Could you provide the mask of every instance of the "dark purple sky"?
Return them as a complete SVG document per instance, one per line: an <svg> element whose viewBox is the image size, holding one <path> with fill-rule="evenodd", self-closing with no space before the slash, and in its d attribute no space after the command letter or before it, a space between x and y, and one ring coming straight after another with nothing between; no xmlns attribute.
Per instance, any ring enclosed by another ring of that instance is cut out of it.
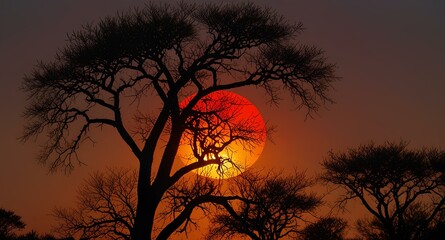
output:
<svg viewBox="0 0 445 240"><path fill-rule="evenodd" d="M336 83L332 96L337 104L327 106L311 119L305 120L305 112L295 112L290 101L284 100L279 108L269 107L255 89L248 89L240 92L258 106L264 117L271 125L277 126L277 131L273 136L274 144L268 142L263 154L257 162L257 166L306 170L311 175L321 170L319 163L330 149L338 151L372 141L379 143L390 141L409 140L411 147L445 147L445 13L445 2L437 0L357 1L352 0L334 1L296 1L286 0L264 1L256 0L255 3L272 7L292 22L302 21L306 29L299 41L324 48L330 61L338 64L338 75L343 78ZM48 214L53 206L68 206L73 205L77 187L89 173L111 166L125 166L134 167L136 163L126 147L110 132L105 132L98 138L95 146L85 146L80 156L88 165L76 169L69 177L60 173L47 175L47 169L34 161L39 148L32 142L21 144L17 140L22 131L24 121L21 116L26 104L24 94L18 89L24 75L30 72L37 60L50 60L59 48L64 46L67 33L87 23L95 22L100 18L141 4L145 1L119 1L115 0L89 1L67 1L1 0L0 5L0 107L1 111L0 126L1 130L0 145L0 207L12 210L23 217L29 228L43 233L49 231L52 219Z"/></svg>

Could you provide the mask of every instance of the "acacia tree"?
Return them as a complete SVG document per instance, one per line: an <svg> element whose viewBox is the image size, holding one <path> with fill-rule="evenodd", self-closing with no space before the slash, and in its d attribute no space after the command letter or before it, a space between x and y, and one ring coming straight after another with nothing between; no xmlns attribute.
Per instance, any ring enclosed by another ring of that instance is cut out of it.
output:
<svg viewBox="0 0 445 240"><path fill-rule="evenodd" d="M269 240L270 239L280 239L286 237L296 238L302 224L304 214L313 212L321 203L321 199L313 194L304 192L313 184L307 179L303 173L296 173L292 175L284 176L280 173L270 173L265 175L249 171L232 180L230 193L241 198L219 203L225 211L216 215L212 220L212 226L208 235L208 239L231 239L236 236L247 236L253 239Z"/></svg>
<svg viewBox="0 0 445 240"><path fill-rule="evenodd" d="M269 9L257 7L252 4L204 5L191 5L183 3L177 6L161 5L151 5L101 20L98 24L85 26L69 35L66 47L61 50L52 62L40 62L32 74L24 78L23 89L29 94L29 104L25 113L28 120L22 140L26 140L46 132L46 144L38 158L52 169L72 169L77 159L77 153L85 139L91 138L94 126L108 127L116 132L129 147L139 162L137 194L138 201L132 239L151 239L155 216L159 205L168 189L191 171L209 165L222 164L218 154L222 147L214 148L217 152L211 157L192 162L177 170L172 169L184 131L206 131L206 129L189 129L198 114L193 109L198 102L213 92L250 86L256 86L265 90L272 101L276 101L282 90L287 90L296 104L307 109L309 113L318 109L320 104L331 101L327 95L334 77L334 65L326 63L322 51L316 48L295 43L295 39L302 30L302 24L290 24L280 15ZM155 160L155 151L164 132L168 132L162 156ZM248 143L255 140L255 136L241 128L232 129L248 135L238 141ZM180 99L192 92L196 93L186 106L180 107ZM133 118L137 113L143 125L136 129L131 129ZM147 102L152 103L140 108L134 102ZM154 116L149 115L155 109L160 109ZM160 167L153 167L156 160Z"/></svg>
<svg viewBox="0 0 445 240"><path fill-rule="evenodd" d="M434 225L438 217L443 214L445 201L445 152L435 149L409 150L405 142L399 143L389 143L379 146L372 144L364 145L344 153L336 153L330 152L329 156L323 163L324 171L322 179L339 187L344 193L339 198L339 204L343 207L349 200L358 199L365 208L374 218L371 225L377 231L371 234L384 239L419 239L427 229ZM422 211L412 211L418 206L422 206Z"/></svg>

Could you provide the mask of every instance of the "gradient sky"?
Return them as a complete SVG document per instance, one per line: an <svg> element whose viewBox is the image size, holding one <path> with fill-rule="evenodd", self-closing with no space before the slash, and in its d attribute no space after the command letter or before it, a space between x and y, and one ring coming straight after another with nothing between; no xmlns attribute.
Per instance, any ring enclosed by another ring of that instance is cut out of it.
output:
<svg viewBox="0 0 445 240"><path fill-rule="evenodd" d="M320 171L320 163L330 150L339 151L365 143L406 140L411 142L410 147L436 147L445 148L445 14L445 0L424 0L364 1L348 0L334 1L254 0L257 4L274 8L292 22L302 21L307 30L300 37L301 42L315 45L324 49L329 60L337 64L337 73L342 78L331 93L336 103L320 110L313 118L305 119L305 112L297 110L285 96L279 108L267 106L261 92L251 89L238 91L258 106L268 124L278 127L273 137L274 143L268 142L263 154L257 162L257 167L268 167L306 170L310 176ZM87 165L75 169L69 176L62 173L48 174L47 168L38 164L35 159L39 148L33 141L23 144L16 140L22 133L24 121L21 116L26 104L26 96L18 89L24 75L30 72L37 60L51 60L58 48L64 47L67 33L81 26L130 7L141 5L144 1L134 1L103 0L99 1L19 0L0 0L0 113L0 207L14 211L23 218L28 227L42 233L50 230L52 219L48 214L53 206L71 206L74 202L77 188L89 173L108 167L119 166L135 167L136 163L126 146L111 132L104 132L94 139L98 142L93 146L85 144L80 156Z"/></svg>

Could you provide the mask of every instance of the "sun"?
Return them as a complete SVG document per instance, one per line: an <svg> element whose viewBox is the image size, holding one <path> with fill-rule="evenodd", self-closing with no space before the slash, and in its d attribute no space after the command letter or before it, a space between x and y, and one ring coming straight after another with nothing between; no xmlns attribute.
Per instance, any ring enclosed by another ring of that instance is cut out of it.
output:
<svg viewBox="0 0 445 240"><path fill-rule="evenodd" d="M254 164L262 152L266 141L266 129L264 121L259 111L250 101L238 94L229 91L221 90L209 94L201 98L190 111L191 113L186 122L186 130L181 139L181 144L178 153L178 157L187 165L197 162L209 163L209 165L200 168L194 171L200 175L213 178L228 178L233 177L241 173ZM196 95L192 95L180 102L181 111L185 111Z"/></svg>

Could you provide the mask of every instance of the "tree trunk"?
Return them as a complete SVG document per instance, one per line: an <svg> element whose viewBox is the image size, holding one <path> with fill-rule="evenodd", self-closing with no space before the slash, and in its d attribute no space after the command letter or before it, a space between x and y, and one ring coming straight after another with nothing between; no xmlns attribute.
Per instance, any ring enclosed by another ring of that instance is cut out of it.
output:
<svg viewBox="0 0 445 240"><path fill-rule="evenodd" d="M143 191L139 191L138 196L138 202L137 206L133 232L132 233L132 240L152 240L152 232L154 221L155 214L157 206L159 201L156 201L156 198L149 193L148 189L144 189Z"/></svg>
<svg viewBox="0 0 445 240"><path fill-rule="evenodd" d="M160 195L157 190L152 189L148 188L138 194L138 202L136 212L136 214L133 231L131 235L133 240L149 240L154 239L152 235L153 231L154 222L156 211L161 199Z"/></svg>
<svg viewBox="0 0 445 240"><path fill-rule="evenodd" d="M138 195L137 203L136 216L134 222L134 228L131 234L133 240L151 240L154 221L156 210L160 201L159 194L154 187L150 185L150 170L149 166L146 161L140 161L139 175L138 180L138 189L137 187Z"/></svg>

